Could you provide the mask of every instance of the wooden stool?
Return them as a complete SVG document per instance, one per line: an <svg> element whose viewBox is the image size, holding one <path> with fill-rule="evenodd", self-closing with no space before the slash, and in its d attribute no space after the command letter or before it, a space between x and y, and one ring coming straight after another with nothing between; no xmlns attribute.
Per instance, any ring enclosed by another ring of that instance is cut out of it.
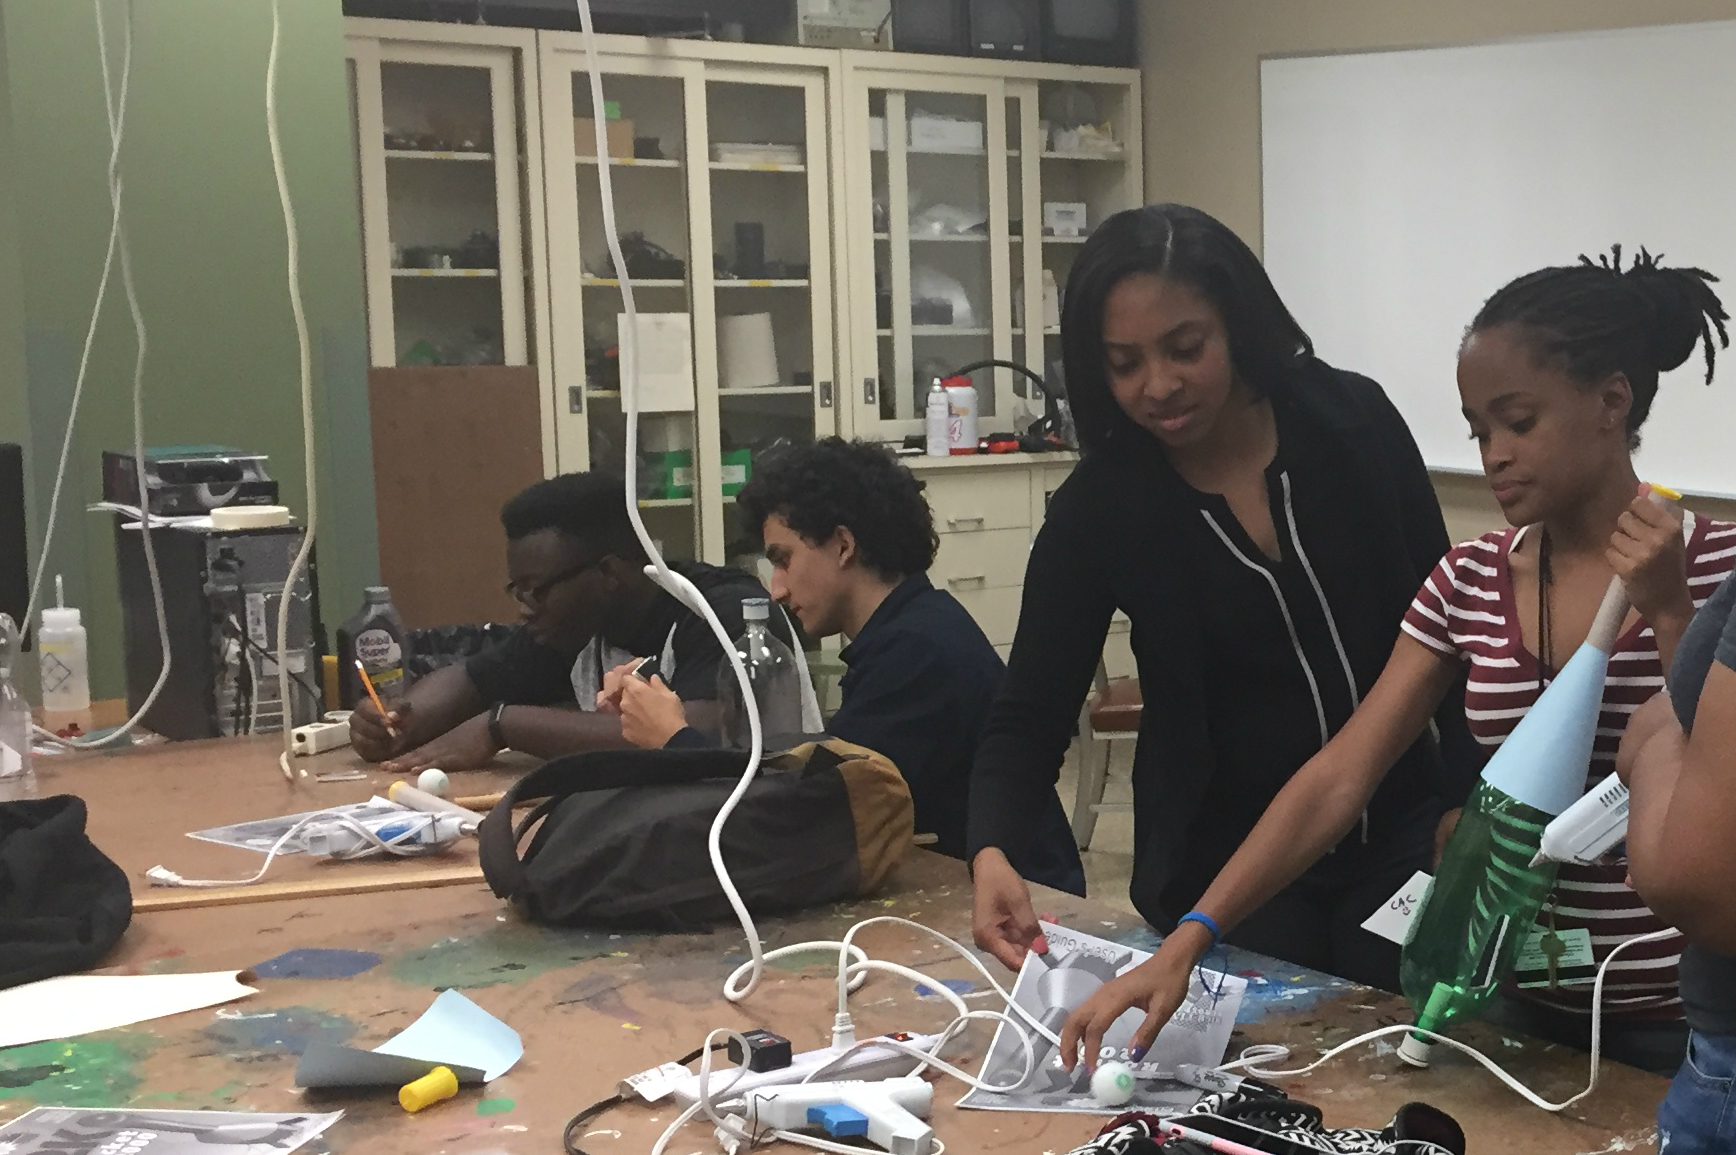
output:
<svg viewBox="0 0 1736 1155"><path fill-rule="evenodd" d="M1129 811L1133 808L1127 803L1103 803L1114 742L1137 738L1142 714L1143 702L1140 684L1136 678L1109 679L1104 663L1100 659L1095 678L1094 693L1085 705L1080 724L1081 742L1077 791L1071 823L1075 839L1081 850L1089 849L1098 814L1107 811Z"/></svg>

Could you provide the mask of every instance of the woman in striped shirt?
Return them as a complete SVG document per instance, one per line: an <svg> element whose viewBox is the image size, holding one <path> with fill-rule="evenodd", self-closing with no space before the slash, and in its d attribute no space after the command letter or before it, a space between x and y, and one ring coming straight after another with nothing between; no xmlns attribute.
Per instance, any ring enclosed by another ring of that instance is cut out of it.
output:
<svg viewBox="0 0 1736 1155"><path fill-rule="evenodd" d="M1327 852L1350 827L1401 751L1422 731L1442 696L1468 664L1467 721L1486 749L1498 746L1585 637L1611 575L1620 576L1634 608L1613 657L1588 785L1608 775L1629 714L1663 686L1663 673L1697 605L1710 595L1736 559L1736 526L1677 514L1651 502L1630 460L1662 373L1683 364L1703 340L1708 383L1727 315L1701 270L1662 268L1645 252L1624 272L1618 247L1611 259L1537 271L1504 286L1479 311L1459 352L1458 378L1463 410L1509 528L1453 549L1418 592L1388 666L1353 717L1287 784L1197 904L1206 921L1184 921L1148 963L1107 985L1069 1019L1061 1051L1070 1059L1079 1040L1093 1056L1108 1025L1131 1005L1149 1012L1133 1044L1147 1045L1185 995L1189 975L1215 939ZM1614 964L1605 1002L1604 1050L1613 1057L1667 1073L1679 1065L1686 1037L1674 983L1679 941L1626 953ZM1559 929L1584 928L1600 962L1615 943L1662 925L1625 883L1625 863L1566 869L1544 917ZM1589 1041L1589 992L1547 987L1517 992L1508 1009L1530 1032L1584 1045ZM1450 833L1456 810L1443 819L1437 845Z"/></svg>

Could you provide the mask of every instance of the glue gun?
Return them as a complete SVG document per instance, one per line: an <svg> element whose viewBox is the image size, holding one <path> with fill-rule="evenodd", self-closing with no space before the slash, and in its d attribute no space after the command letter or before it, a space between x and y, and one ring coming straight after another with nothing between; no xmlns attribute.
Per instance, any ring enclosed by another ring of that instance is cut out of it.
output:
<svg viewBox="0 0 1736 1155"><path fill-rule="evenodd" d="M923 1120L931 1111L934 1086L919 1076L904 1076L875 1082L857 1081L796 1084L765 1088L746 1095L741 1106L757 1138L773 1131L818 1130L835 1139L864 1138L892 1155L930 1155L934 1147L934 1132Z"/></svg>
<svg viewBox="0 0 1736 1155"><path fill-rule="evenodd" d="M418 813L380 823L366 824L378 839L402 847L442 848L456 841L463 835L463 821L454 815ZM310 823L301 834L301 842L309 855L351 859L378 848L348 824L334 823Z"/></svg>
<svg viewBox="0 0 1736 1155"><path fill-rule="evenodd" d="M1546 860L1584 864L1594 863L1624 839L1627 832L1629 809L1629 791L1613 773L1547 825L1542 836L1539 851L1531 863L1533 868Z"/></svg>

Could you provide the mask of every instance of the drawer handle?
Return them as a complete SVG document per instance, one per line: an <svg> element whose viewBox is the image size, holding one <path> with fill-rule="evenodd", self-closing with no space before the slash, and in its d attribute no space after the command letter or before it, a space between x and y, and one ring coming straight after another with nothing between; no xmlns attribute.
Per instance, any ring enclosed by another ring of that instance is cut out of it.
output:
<svg viewBox="0 0 1736 1155"><path fill-rule="evenodd" d="M966 584L986 585L986 574L974 574L972 575L959 575L947 579L947 585L957 587Z"/></svg>
<svg viewBox="0 0 1736 1155"><path fill-rule="evenodd" d="M984 524L986 519L983 515L956 517L947 519L948 528L955 528L962 525L975 525L980 526Z"/></svg>

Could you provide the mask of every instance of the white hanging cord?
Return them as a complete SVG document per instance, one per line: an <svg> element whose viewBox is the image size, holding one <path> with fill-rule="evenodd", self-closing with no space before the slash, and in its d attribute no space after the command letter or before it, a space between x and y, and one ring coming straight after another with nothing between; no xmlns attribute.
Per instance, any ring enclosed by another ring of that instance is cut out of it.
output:
<svg viewBox="0 0 1736 1155"><path fill-rule="evenodd" d="M306 513L305 531L281 593L277 622L277 676L282 716L281 728L283 747L278 763L285 778L293 781L293 700L290 693L291 674L288 663L288 631L296 584L306 572L318 525L317 475L310 340L300 281L300 258L297 222L288 185L280 135L277 102L277 85L281 38L281 0L271 0L272 29L266 77L266 122L273 169L286 235L288 289L298 345L300 407L303 436ZM313 627L310 612L309 629Z"/></svg>
<svg viewBox="0 0 1736 1155"><path fill-rule="evenodd" d="M632 357L622 356L622 402L626 419L625 504L634 531L650 563L645 572L661 587L707 622L736 675L751 733L748 766L709 828L708 847L714 871L743 931L751 954L749 982L732 999L744 998L755 989L763 976L764 956L757 928L723 861L721 841L722 828L753 781L763 756L763 735L755 694L735 645L705 597L690 581L670 569L645 527L637 505L638 387L638 317L633 287L618 237L598 50L588 0L577 0L585 48L594 124L600 197L605 237L622 295L625 332L620 335L620 347Z"/></svg>

